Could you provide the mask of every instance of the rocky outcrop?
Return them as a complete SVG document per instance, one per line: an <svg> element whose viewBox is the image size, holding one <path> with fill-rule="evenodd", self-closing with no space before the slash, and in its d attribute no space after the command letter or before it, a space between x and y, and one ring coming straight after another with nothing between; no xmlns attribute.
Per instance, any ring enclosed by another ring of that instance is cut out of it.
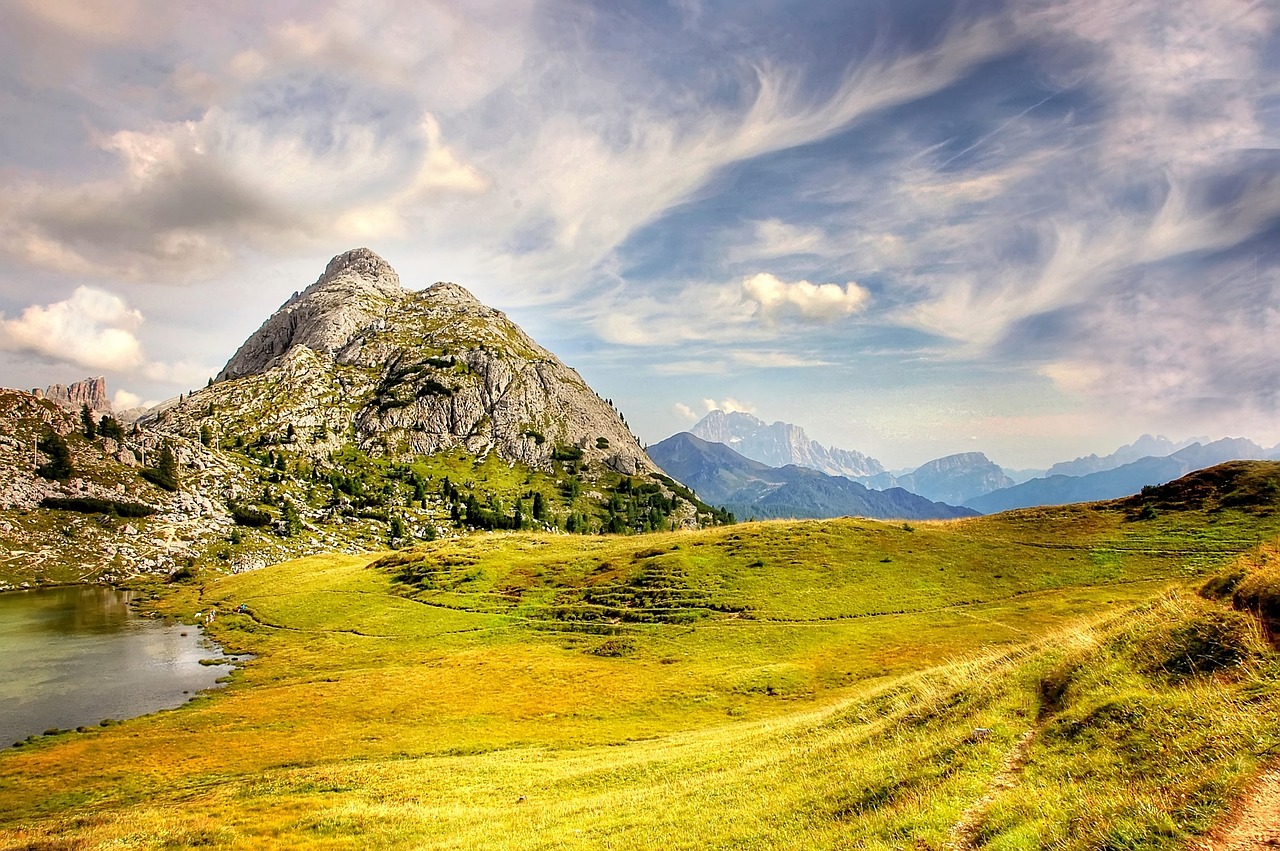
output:
<svg viewBox="0 0 1280 851"><path fill-rule="evenodd" d="M55 384L42 391L36 390L32 393L38 398L46 398L66 409L79 412L85 404L95 413L99 414L112 412L111 403L107 395L105 378L100 376L82 380L67 386Z"/></svg>
<svg viewBox="0 0 1280 851"><path fill-rule="evenodd" d="M824 446L808 437L804 430L798 426L780 421L768 424L749 413L714 410L690 429L690 433L704 440L729 446L742 455L771 466L779 467L792 464L839 476L856 477L872 476L884 472L882 464L875 459L856 451Z"/></svg>
<svg viewBox="0 0 1280 851"><path fill-rule="evenodd" d="M568 367L534 341L501 312L479 302L463 286L439 282L421 292L403 288L396 272L369 249L356 249L335 257L317 282L291 298L243 344L212 385L148 414L143 423L189 436L196 434L212 409L220 429L248 439L282 437L290 430L308 436L303 449L325 454L350 439L373 454L404 458L460 448L477 455L496 452L500 457L547 470L554 458L586 460L627 474L657 470L619 414Z"/></svg>

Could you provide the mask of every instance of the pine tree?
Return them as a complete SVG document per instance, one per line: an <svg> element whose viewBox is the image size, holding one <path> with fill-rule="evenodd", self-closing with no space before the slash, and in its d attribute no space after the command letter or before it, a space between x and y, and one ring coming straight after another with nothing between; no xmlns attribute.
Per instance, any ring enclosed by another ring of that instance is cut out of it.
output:
<svg viewBox="0 0 1280 851"><path fill-rule="evenodd" d="M207 447L212 444L213 436L212 430L208 424L201 425L200 434L200 440L201 444Z"/></svg>
<svg viewBox="0 0 1280 851"><path fill-rule="evenodd" d="M97 434L97 428L89 407L85 402L81 409L81 418L84 435L87 439L92 440L96 438Z"/></svg>
<svg viewBox="0 0 1280 851"><path fill-rule="evenodd" d="M115 440L119 442L123 442L125 438L125 433L121 424L114 417L107 415L103 415L100 420L98 427L98 431L103 437L107 437Z"/></svg>
<svg viewBox="0 0 1280 851"><path fill-rule="evenodd" d="M70 450L62 436L55 432L49 431L37 441L37 449L49 456L49 461L36 469L37 474L46 479L63 481L71 478L74 472Z"/></svg>
<svg viewBox="0 0 1280 851"><path fill-rule="evenodd" d="M301 533L302 529L302 524L300 515L293 503L287 499L283 499L282 509L284 528L284 533L286 537L294 537Z"/></svg>
<svg viewBox="0 0 1280 851"><path fill-rule="evenodd" d="M169 443L162 444L156 468L144 468L140 474L148 481L165 490L174 491L179 490L179 479L177 459Z"/></svg>

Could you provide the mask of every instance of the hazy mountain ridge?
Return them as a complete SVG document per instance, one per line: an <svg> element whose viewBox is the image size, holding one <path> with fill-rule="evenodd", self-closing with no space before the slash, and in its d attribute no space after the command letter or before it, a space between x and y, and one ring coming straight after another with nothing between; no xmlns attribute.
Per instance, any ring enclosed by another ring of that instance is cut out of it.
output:
<svg viewBox="0 0 1280 851"><path fill-rule="evenodd" d="M1002 469L979 451L953 454L929 461L907 474L895 476L887 473L871 477L859 477L856 481L877 489L900 487L934 501L957 505L982 494L1011 486L1014 482Z"/></svg>
<svg viewBox="0 0 1280 851"><path fill-rule="evenodd" d="M965 506L987 513L1040 505L1056 505L1119 498L1138 493L1143 487L1163 484L1193 471L1230 461L1268 459L1269 452L1250 440L1240 438L1225 438L1205 445L1194 443L1164 457L1146 457L1114 468L1080 476L1059 475L1030 481L973 498L965 502Z"/></svg>
<svg viewBox="0 0 1280 851"><path fill-rule="evenodd" d="M669 473L693 489L705 501L728 508L740 517L802 517L825 518L850 515L886 519L941 519L971 516L965 509L935 502L902 489L873 490L845 477L834 476L796 465L773 467L742 455L724 444L704 440L691 433L680 433L649 447L650 455Z"/></svg>
<svg viewBox="0 0 1280 851"><path fill-rule="evenodd" d="M748 413L713 410L690 429L690 433L704 440L729 446L745 457L777 468L791 464L817 470L831 475L851 477L873 476L884 472L884 467L878 460L857 451L825 446L811 439L800 426L779 421L769 424Z"/></svg>
<svg viewBox="0 0 1280 851"><path fill-rule="evenodd" d="M1092 455L1078 457L1071 461L1055 463L1038 478L1046 478L1057 475L1080 476L1112 469L1148 457L1165 457L1198 442L1204 442L1207 438L1181 440L1176 442L1162 435L1143 434L1133 442L1120 447L1115 451L1105 456Z"/></svg>

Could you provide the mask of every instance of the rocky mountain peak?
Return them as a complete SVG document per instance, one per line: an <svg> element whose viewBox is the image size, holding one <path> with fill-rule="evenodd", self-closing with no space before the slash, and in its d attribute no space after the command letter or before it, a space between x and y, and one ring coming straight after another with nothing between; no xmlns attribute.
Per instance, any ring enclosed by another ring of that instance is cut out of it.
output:
<svg viewBox="0 0 1280 851"><path fill-rule="evenodd" d="M331 259L322 275L308 291L322 287L338 280L354 278L375 288L395 293L402 289L398 274L380 255L367 248L357 248L338 255Z"/></svg>
<svg viewBox="0 0 1280 851"><path fill-rule="evenodd" d="M240 348L218 376L217 381L263 373L299 345L333 356L353 341L361 331L383 318L389 309L410 294L401 285L398 273L382 258L368 248L357 248L333 257L318 280L302 292L293 294Z"/></svg>
<svg viewBox="0 0 1280 851"><path fill-rule="evenodd" d="M450 282L437 282L425 290L424 294L434 302L453 303L461 306L470 305L480 305L481 303L472 293L460 285Z"/></svg>
<svg viewBox="0 0 1280 851"><path fill-rule="evenodd" d="M212 387L191 396L185 409L156 413L157 426L190 434L202 425L189 417L213 406L247 439L271 441L286 433L331 435L310 445L315 453L326 455L340 446L329 441L350 438L362 449L381 456L405 458L461 448L479 457L493 451L506 460L548 470L555 461L602 465L625 475L657 470L618 412L587 386L579 375L534 341L500 311L485 305L457 283L439 282L424 290L402 288L397 273L371 250L356 249L334 257L319 280L284 303L235 353Z"/></svg>
<svg viewBox="0 0 1280 851"><path fill-rule="evenodd" d="M725 412L717 409L710 412L689 430L692 434L704 440L725 444L746 457L776 467L792 464L817 470L828 474L854 477L875 475L885 471L879 461L856 451L824 446L809 437L800 426L779 421L769 424L751 414L739 411Z"/></svg>

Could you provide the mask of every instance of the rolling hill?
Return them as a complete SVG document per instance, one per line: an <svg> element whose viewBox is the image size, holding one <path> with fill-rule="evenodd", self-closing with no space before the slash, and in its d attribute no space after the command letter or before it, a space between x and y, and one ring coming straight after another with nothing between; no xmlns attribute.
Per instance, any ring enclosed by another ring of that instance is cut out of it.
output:
<svg viewBox="0 0 1280 851"><path fill-rule="evenodd" d="M224 691L199 697L181 709L90 729L39 736L0 755L0 847L384 847L622 848L839 847L1174 848L1201 841L1266 761L1265 744L1280 739L1280 656L1264 642L1248 594L1280 565L1280 464L1261 462L1213 468L1147 495L1159 508L1144 516L1137 500L1019 511L1001 515L912 525L865 520L771 522L641 536L583 537L525 532L437 541L396 553L318 556L200 583L175 583L144 607L183 616L217 607L212 634L229 649L253 654Z"/></svg>

